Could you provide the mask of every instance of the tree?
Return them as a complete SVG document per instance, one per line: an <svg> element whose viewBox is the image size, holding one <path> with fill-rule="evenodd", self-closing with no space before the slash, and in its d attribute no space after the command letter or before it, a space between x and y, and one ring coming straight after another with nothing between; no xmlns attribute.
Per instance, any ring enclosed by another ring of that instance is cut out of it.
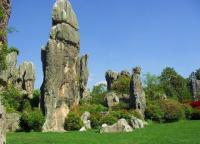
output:
<svg viewBox="0 0 200 144"><path fill-rule="evenodd" d="M161 74L160 79L162 87L164 90L165 94L169 97L176 99L179 99L177 100L182 101L187 100L191 98L191 94L188 85L188 80L184 78L176 72L173 68L168 67L166 68L165 68Z"/></svg>
<svg viewBox="0 0 200 144"><path fill-rule="evenodd" d="M150 73L146 73L148 74L145 74L144 79L144 88L147 99L152 100L156 100L161 98L159 97L165 94L163 89L160 83L160 78L157 76Z"/></svg>
<svg viewBox="0 0 200 144"><path fill-rule="evenodd" d="M105 84L100 84L95 86L94 86L91 93L90 94L92 97L92 103L100 104L104 104L104 95L106 92L106 88L107 88Z"/></svg>

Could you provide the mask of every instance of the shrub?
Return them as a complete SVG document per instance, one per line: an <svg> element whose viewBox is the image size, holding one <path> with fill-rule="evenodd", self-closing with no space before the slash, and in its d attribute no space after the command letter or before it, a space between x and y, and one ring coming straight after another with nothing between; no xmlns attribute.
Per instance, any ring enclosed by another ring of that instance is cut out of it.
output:
<svg viewBox="0 0 200 144"><path fill-rule="evenodd" d="M183 104L183 106L185 114L185 118L189 120L190 120L192 116L193 108L188 104Z"/></svg>
<svg viewBox="0 0 200 144"><path fill-rule="evenodd" d="M2 102L6 108L7 111L10 112L19 111L23 101L24 100L23 95L21 95L19 91L12 85L8 85L10 86L7 86L5 90L1 93L2 101Z"/></svg>
<svg viewBox="0 0 200 144"><path fill-rule="evenodd" d="M161 108L164 113L164 121L166 122L170 122L177 121L185 117L183 108L182 107L180 103L176 101L172 100L164 100L166 101L161 101Z"/></svg>
<svg viewBox="0 0 200 144"><path fill-rule="evenodd" d="M74 113L72 112L70 112L67 119L66 118L65 125L65 129L69 131L72 130L77 130L81 129L81 128L83 125L83 123L80 117Z"/></svg>
<svg viewBox="0 0 200 144"><path fill-rule="evenodd" d="M125 102L121 101L120 101L118 105L112 107L112 111L113 110L117 111L125 109L129 109L129 104Z"/></svg>
<svg viewBox="0 0 200 144"><path fill-rule="evenodd" d="M107 107L102 106L104 105L98 104L89 104L85 103L85 104L80 105L80 112L83 113L86 111L90 112L91 113L97 113L104 112L108 110Z"/></svg>
<svg viewBox="0 0 200 144"><path fill-rule="evenodd" d="M164 116L164 113L161 109L160 105L158 101L151 101L153 102L148 102L147 107L145 111L145 115L146 119L151 119L149 120L157 121L161 122Z"/></svg>
<svg viewBox="0 0 200 144"><path fill-rule="evenodd" d="M191 118L193 120L200 120L200 110L199 109L195 109L192 111Z"/></svg>
<svg viewBox="0 0 200 144"><path fill-rule="evenodd" d="M117 92L118 93L129 94L130 81L130 77L122 75L120 76L119 77L115 82L114 80L114 82L111 89Z"/></svg>
<svg viewBox="0 0 200 144"><path fill-rule="evenodd" d="M39 104L40 90L34 90L33 93L33 98L31 100L31 106L34 107L38 107L39 105Z"/></svg>
<svg viewBox="0 0 200 144"><path fill-rule="evenodd" d="M190 105L194 108L197 109L200 109L200 101L196 101L194 103L193 101Z"/></svg>
<svg viewBox="0 0 200 144"><path fill-rule="evenodd" d="M30 131L40 131L42 130L42 126L44 122L44 117L41 111L39 110L41 109L36 108L32 111L24 111L21 116L20 123L20 127L21 125L22 130L29 132Z"/></svg>
<svg viewBox="0 0 200 144"><path fill-rule="evenodd" d="M110 114L103 116L100 121L101 126L103 124L105 124L112 125L118 121L118 119L114 116Z"/></svg>
<svg viewBox="0 0 200 144"><path fill-rule="evenodd" d="M101 124L100 122L102 117L100 114L101 113L92 113L90 118L91 122L91 127L95 129L96 129L100 128Z"/></svg>

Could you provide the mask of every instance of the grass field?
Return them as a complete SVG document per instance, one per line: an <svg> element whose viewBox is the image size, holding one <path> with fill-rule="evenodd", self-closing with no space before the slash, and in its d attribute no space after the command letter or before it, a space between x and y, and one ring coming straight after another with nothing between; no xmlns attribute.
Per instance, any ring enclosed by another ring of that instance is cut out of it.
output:
<svg viewBox="0 0 200 144"><path fill-rule="evenodd" d="M200 121L180 121L182 122L167 124L152 124L147 127L147 128L139 130L137 130L131 133L99 134L98 132L92 131L87 132L83 133L79 132L54 133L12 133L8 134L7 141L8 144L200 144Z"/></svg>

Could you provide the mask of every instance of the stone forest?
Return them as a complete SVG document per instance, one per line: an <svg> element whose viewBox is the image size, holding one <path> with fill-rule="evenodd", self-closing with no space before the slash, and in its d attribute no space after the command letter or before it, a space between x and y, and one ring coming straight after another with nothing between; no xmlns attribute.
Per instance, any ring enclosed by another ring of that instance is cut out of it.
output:
<svg viewBox="0 0 200 144"><path fill-rule="evenodd" d="M66 133L66 138L73 130L79 133L75 139L81 138L81 134L94 132L99 135L106 136L107 133L125 133L133 135L118 136L120 144L126 144L130 143L128 139L138 133L140 139L147 139L146 143L155 139L160 139L156 137L148 138L141 132L147 130L149 135L154 133L154 126L173 124L187 125L188 121L193 122L199 122L200 118L200 69L195 70L186 78L177 73L174 68L166 67L159 76L148 73L142 76L142 67L133 65L132 71L123 70L119 73L112 70L105 71L105 79L106 83L101 83L95 86L91 89L88 88L89 73L88 63L91 57L87 54L83 55L79 54L81 49L80 40L79 25L77 17L69 0L56 0L52 12L52 25L50 31L49 38L46 44L41 50L41 60L43 71L43 81L40 90L35 90L36 72L36 67L33 62L24 61L22 64L17 63L17 59L19 52L18 48L8 47L7 36L8 23L11 13L11 4L10 0L1 0L0 3L0 144L6 144L6 139L8 139L7 143L11 144L11 137L17 133L22 134L25 132L29 133L36 132L43 132L43 134L53 134L48 136L50 140L54 135ZM192 142L181 140L180 136L178 142L174 141L174 143L196 144L200 143L198 136ZM12 141L17 144L34 143L20 141L20 134L18 140L16 135L16 140ZM88 136L85 135L88 143L97 144L88 140L92 137L92 135ZM161 138L158 143L165 144L164 140L168 143L172 143L164 138L163 143ZM199 126L194 132L194 136L199 134ZM132 143L142 143L133 137ZM174 136L178 133L178 129L170 133ZM112 141L101 141L101 143L112 143ZM68 140L63 138L63 143L68 143ZM161 137L167 137L167 133L163 135ZM60 143L48 141L47 143ZM37 137L33 141L37 142ZM43 141L37 143L46 143ZM81 143L79 142L70 142L73 143ZM179 133L186 133L184 131ZM154 144L158 142L153 141ZM127 139L123 141L120 140Z"/></svg>

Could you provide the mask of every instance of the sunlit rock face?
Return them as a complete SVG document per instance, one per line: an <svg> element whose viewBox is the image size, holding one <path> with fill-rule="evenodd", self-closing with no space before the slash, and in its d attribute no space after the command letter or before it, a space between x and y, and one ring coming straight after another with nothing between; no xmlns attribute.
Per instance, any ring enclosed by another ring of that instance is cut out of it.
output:
<svg viewBox="0 0 200 144"><path fill-rule="evenodd" d="M55 131L60 132L64 131L64 124L68 114L71 109L79 104L80 96L80 87L81 83L84 88L87 80L87 73L82 83L80 82L80 78L83 78L80 71L81 64L80 51L80 38L78 30L78 21L69 1L67 0L57 0L53 8L52 18L53 24L51 29L49 41L44 49L42 49L42 59L44 75L44 79L43 84L41 88L41 92L40 105L44 112L46 119L43 129L44 132Z"/></svg>
<svg viewBox="0 0 200 144"><path fill-rule="evenodd" d="M7 126L6 119L6 114L4 108L1 103L1 100L0 102L0 144L6 144L6 130Z"/></svg>
<svg viewBox="0 0 200 144"><path fill-rule="evenodd" d="M130 106L139 112L140 112L143 117L144 117L144 113L146 106L146 102L145 93L142 86L142 83L140 75L141 73L141 68L139 67L137 67L133 69L133 73L131 78L130 89Z"/></svg>

